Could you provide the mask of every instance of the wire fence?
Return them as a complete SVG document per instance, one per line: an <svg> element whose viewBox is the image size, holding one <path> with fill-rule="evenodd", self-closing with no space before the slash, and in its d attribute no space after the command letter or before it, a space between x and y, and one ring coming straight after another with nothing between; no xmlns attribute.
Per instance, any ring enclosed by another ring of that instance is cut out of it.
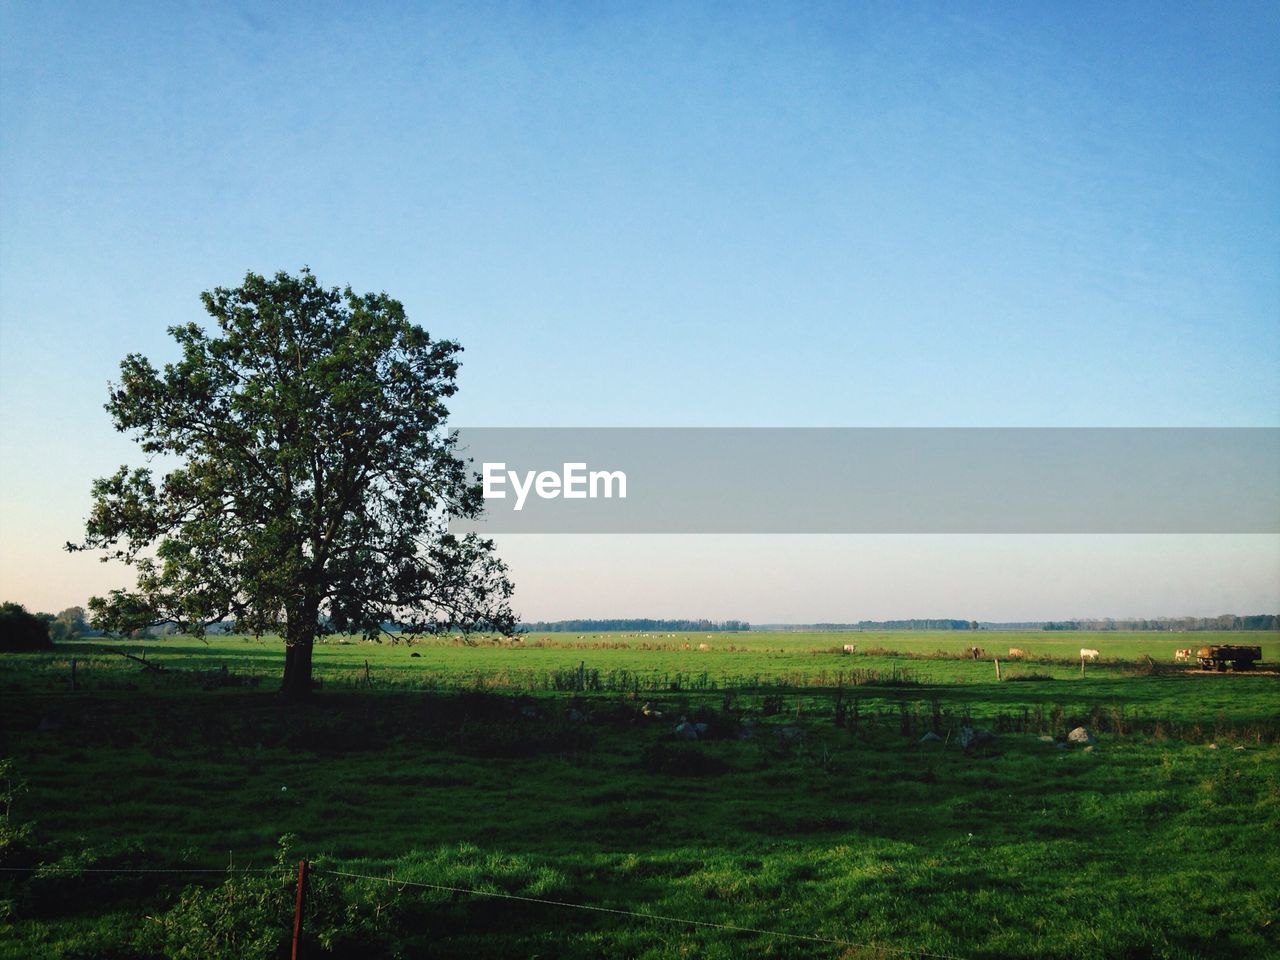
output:
<svg viewBox="0 0 1280 960"><path fill-rule="evenodd" d="M859 942L816 934L803 934L615 908L526 896L496 891L488 891L445 885L318 868L312 871L317 874L384 883L402 888L412 887L549 906L625 917L653 922L661 922L776 938L811 942L841 947L862 949L943 960L964 960L956 955Z"/></svg>
<svg viewBox="0 0 1280 960"><path fill-rule="evenodd" d="M608 915L652 923L660 923L815 944L933 960L965 960L959 955L906 947L899 947L810 933L800 933L583 903L528 896L506 892L432 883L312 866L303 861L300 877L309 874L384 884L402 890L411 888L545 906L600 915ZM281 867L123 867L103 868L51 865L24 867L0 867L0 874L44 875L56 873L110 875L204 875L236 873L245 874L283 873Z"/></svg>

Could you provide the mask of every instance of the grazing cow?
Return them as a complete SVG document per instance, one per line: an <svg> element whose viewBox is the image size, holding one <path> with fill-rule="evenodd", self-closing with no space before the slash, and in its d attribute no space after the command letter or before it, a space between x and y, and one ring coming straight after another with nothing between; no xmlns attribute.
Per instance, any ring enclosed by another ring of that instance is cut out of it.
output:
<svg viewBox="0 0 1280 960"><path fill-rule="evenodd" d="M1184 648L1175 650L1175 661L1186 661L1192 658L1193 650L1189 648Z"/></svg>
<svg viewBox="0 0 1280 960"><path fill-rule="evenodd" d="M1022 658L1026 656L1025 651L1020 648L1009 648L1008 655L1011 658Z"/></svg>
<svg viewBox="0 0 1280 960"><path fill-rule="evenodd" d="M973 660L978 660L985 654L982 648L977 646L974 646L967 649Z"/></svg>
<svg viewBox="0 0 1280 960"><path fill-rule="evenodd" d="M856 650L856 645L852 644L843 644L843 654L853 654Z"/></svg>
<svg viewBox="0 0 1280 960"><path fill-rule="evenodd" d="M1081 648L1080 651L1080 656L1082 660L1097 660L1100 655L1099 651L1095 649Z"/></svg>

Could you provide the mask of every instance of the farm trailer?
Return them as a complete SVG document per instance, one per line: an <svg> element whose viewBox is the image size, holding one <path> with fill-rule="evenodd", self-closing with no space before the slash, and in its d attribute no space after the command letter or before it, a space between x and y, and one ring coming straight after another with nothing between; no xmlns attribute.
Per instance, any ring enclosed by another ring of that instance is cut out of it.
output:
<svg viewBox="0 0 1280 960"><path fill-rule="evenodd" d="M1260 646L1214 645L1199 648L1196 653L1197 662L1203 668L1221 672L1226 671L1229 664L1233 670L1251 670L1262 657L1262 650Z"/></svg>

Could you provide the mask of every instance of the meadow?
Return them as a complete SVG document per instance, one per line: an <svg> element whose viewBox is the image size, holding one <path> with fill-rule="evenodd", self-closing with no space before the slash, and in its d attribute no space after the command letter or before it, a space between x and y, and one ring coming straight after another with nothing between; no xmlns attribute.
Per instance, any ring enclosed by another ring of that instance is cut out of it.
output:
<svg viewBox="0 0 1280 960"><path fill-rule="evenodd" d="M1205 673L1173 663L1173 649L1215 642L1261 644L1269 664L1280 650L1276 634L894 633L534 634L513 642L443 638L409 644L333 638L316 649L316 702L293 708L275 698L283 651L275 637L62 643L54 652L0 658L0 756L4 757L0 954L17 957L277 956L287 940L297 859L315 864L307 921L310 956L555 957L1224 957L1280 955L1280 677ZM966 750L957 743L962 728L988 728L995 740ZM1081 724L1096 738L1089 749L1065 740ZM1098 648L1102 658L1080 670L1079 647ZM682 720L704 725L694 740L674 732ZM1000 683L990 659L1004 653Z"/></svg>

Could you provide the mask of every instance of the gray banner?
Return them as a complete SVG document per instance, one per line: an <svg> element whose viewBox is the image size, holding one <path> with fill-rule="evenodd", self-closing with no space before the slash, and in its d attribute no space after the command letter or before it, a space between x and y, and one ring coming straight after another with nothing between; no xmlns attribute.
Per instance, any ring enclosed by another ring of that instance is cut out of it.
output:
<svg viewBox="0 0 1280 960"><path fill-rule="evenodd" d="M467 428L459 430L460 450L487 484L485 518L460 529L501 533L1280 533L1280 428Z"/></svg>

